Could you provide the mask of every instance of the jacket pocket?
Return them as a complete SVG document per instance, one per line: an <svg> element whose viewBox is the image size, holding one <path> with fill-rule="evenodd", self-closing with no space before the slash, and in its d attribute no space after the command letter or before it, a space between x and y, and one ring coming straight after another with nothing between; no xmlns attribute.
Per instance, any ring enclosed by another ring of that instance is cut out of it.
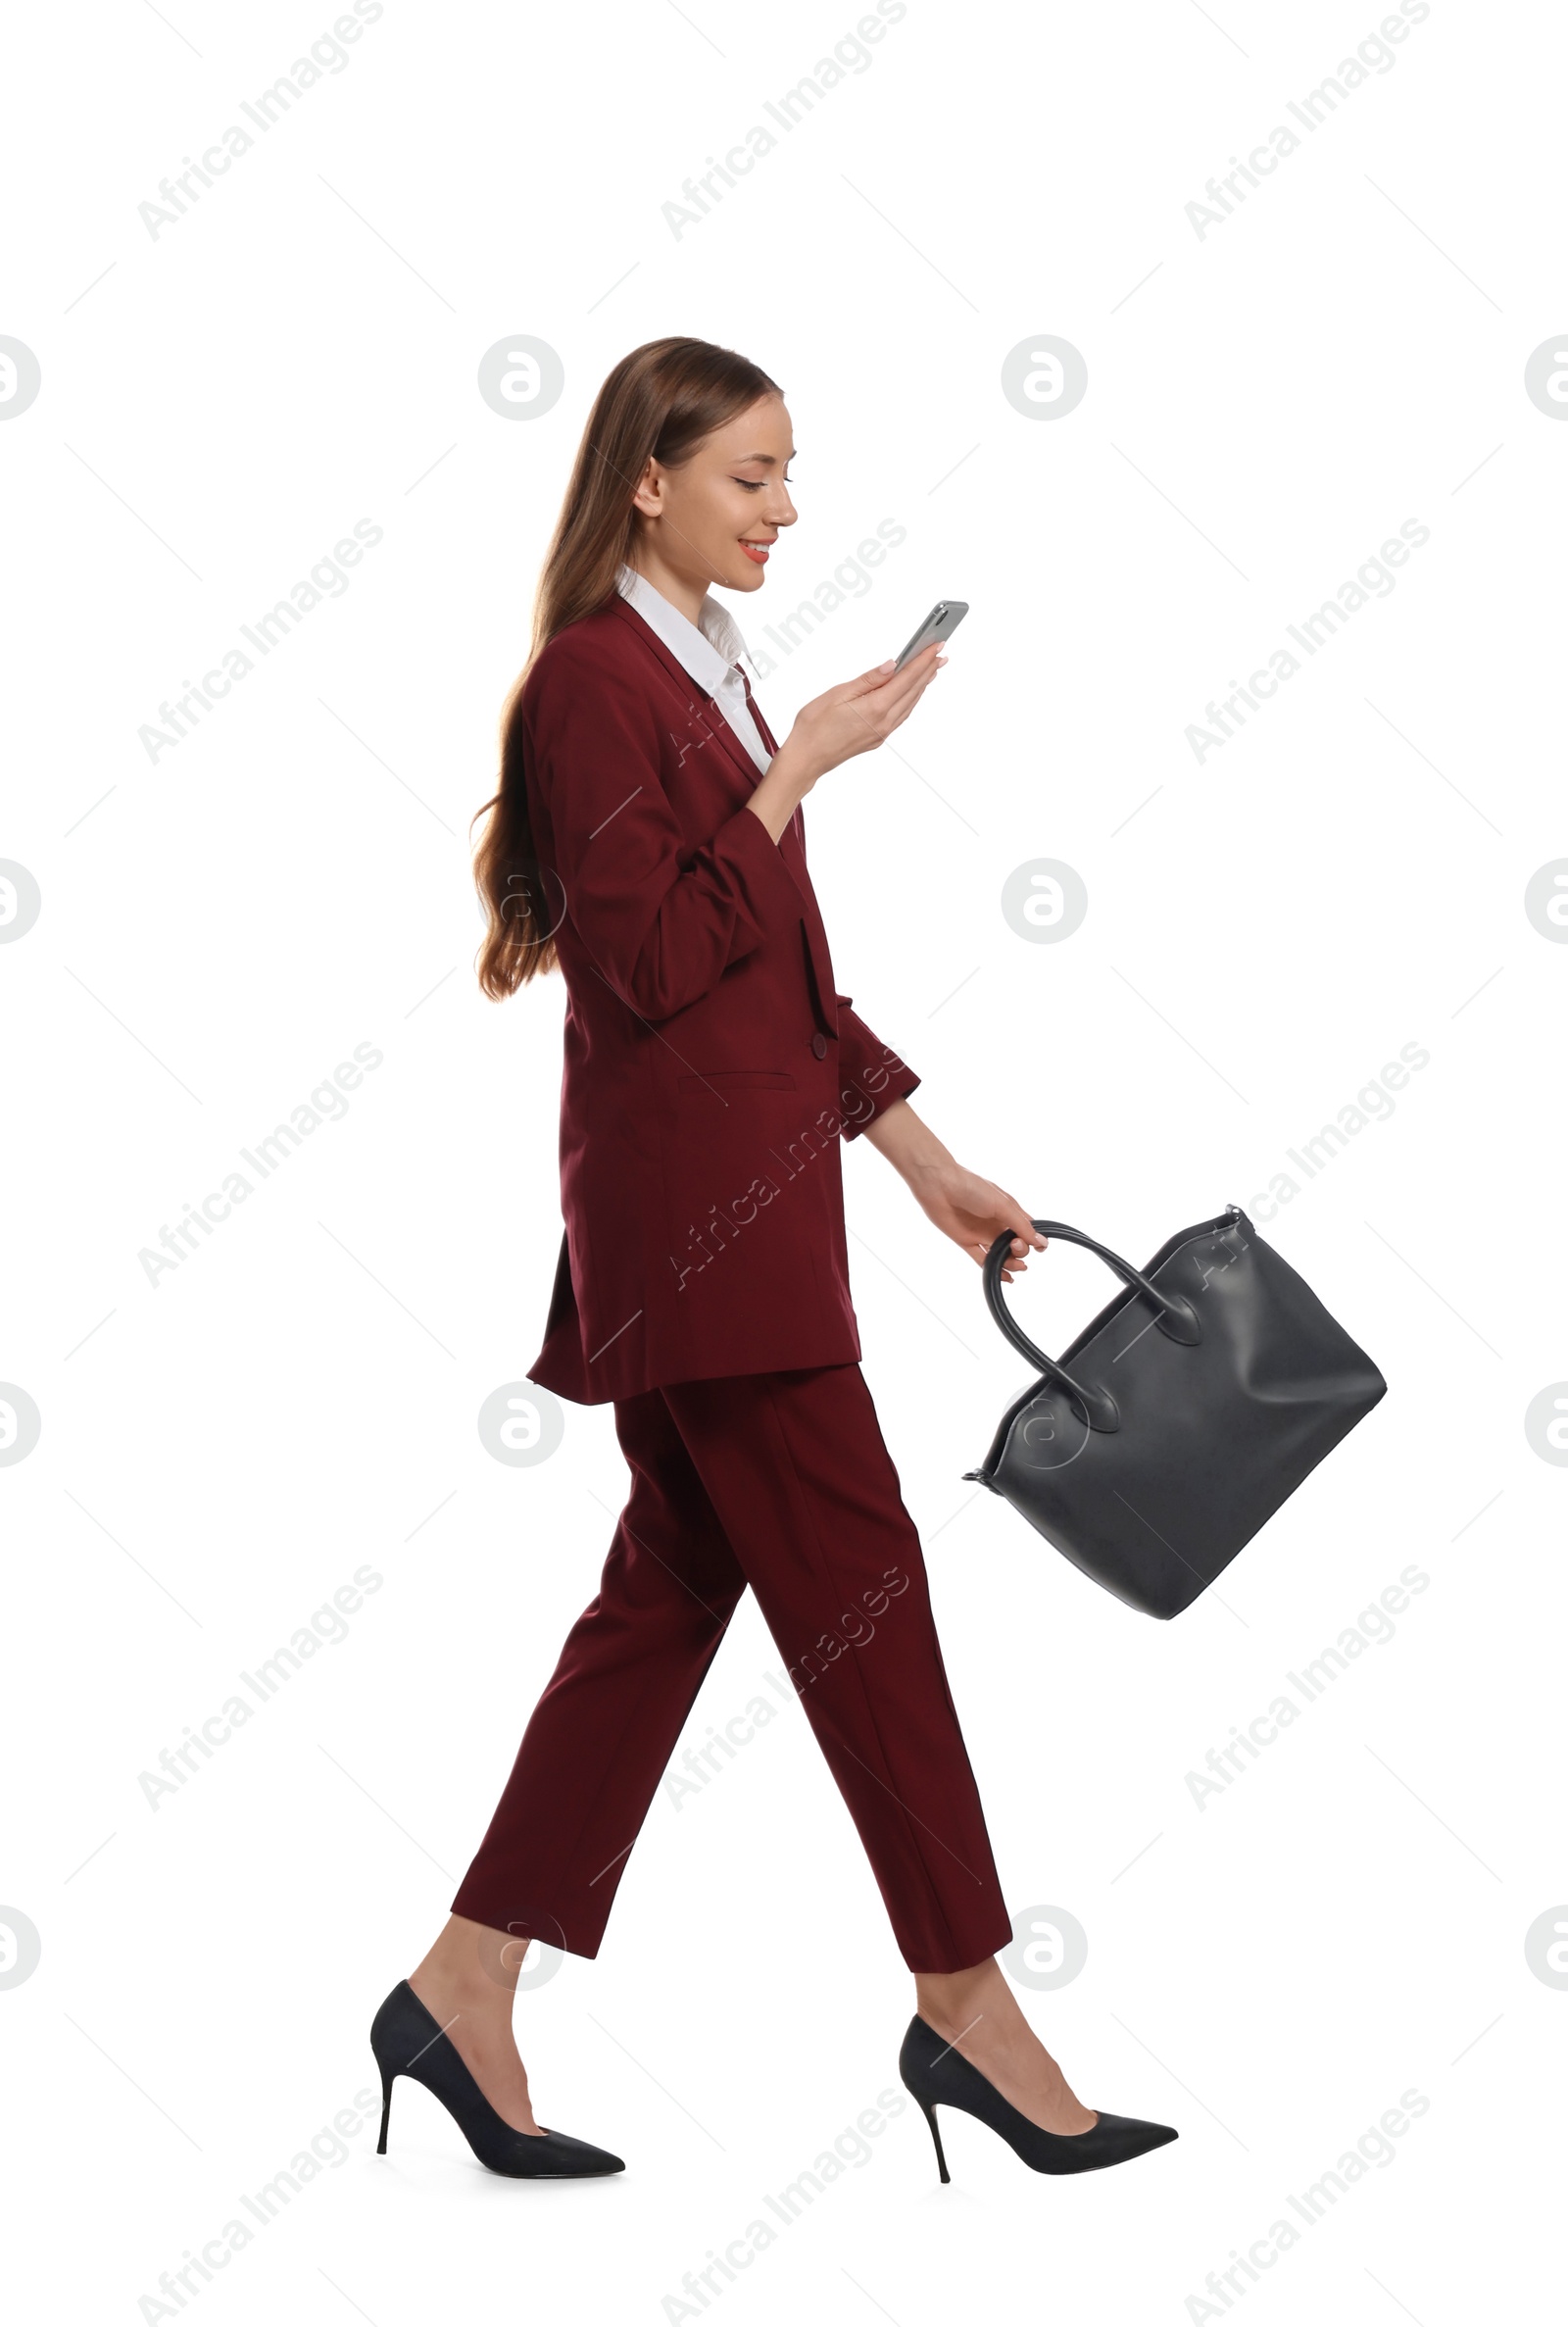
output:
<svg viewBox="0 0 1568 2327"><path fill-rule="evenodd" d="M677 1089L683 1094L703 1092L723 1096L729 1093L756 1090L793 1091L796 1087L795 1077L787 1072L771 1070L715 1070L708 1074L688 1073L678 1077Z"/></svg>

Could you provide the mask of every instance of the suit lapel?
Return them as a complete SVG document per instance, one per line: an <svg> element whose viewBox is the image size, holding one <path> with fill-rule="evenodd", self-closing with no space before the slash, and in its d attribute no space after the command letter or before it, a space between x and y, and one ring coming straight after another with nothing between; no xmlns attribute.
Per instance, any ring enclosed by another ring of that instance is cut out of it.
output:
<svg viewBox="0 0 1568 2327"><path fill-rule="evenodd" d="M642 647L651 654L680 697L690 730L702 742L717 742L746 780L747 792L754 790L759 779L757 767L711 698L704 695L679 661L627 602L617 596L612 609L622 618Z"/></svg>
<svg viewBox="0 0 1568 2327"><path fill-rule="evenodd" d="M750 682L742 668L742 678L748 704L756 721L765 749L771 754L776 754L779 747L770 730L750 686Z"/></svg>

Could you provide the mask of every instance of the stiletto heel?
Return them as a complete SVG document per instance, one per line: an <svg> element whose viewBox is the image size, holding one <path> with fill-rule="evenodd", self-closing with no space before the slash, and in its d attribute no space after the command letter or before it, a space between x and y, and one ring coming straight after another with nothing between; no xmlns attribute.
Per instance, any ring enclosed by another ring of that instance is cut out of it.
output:
<svg viewBox="0 0 1568 2327"><path fill-rule="evenodd" d="M442 2028L405 1980L386 1997L373 2020L369 2038L382 2079L383 2106L377 2154L384 2155L393 2083L398 2075L409 2076L431 2092L451 2113L477 2159L491 2171L512 2178L581 2178L624 2171L624 2160L602 2149L553 2129L533 2136L510 2126L491 2105Z"/></svg>
<svg viewBox="0 0 1568 2327"><path fill-rule="evenodd" d="M1032 2171L1066 2174L1098 2169L1128 2160L1179 2138L1174 2127L1100 2111L1093 2126L1077 2136L1054 2135L1028 2119L970 2062L916 2014L907 2029L899 2059L901 2080L922 2108L933 2135L942 2182L950 2180L935 2114L938 2102L976 2117L999 2134Z"/></svg>
<svg viewBox="0 0 1568 2327"><path fill-rule="evenodd" d="M947 2184L952 2180L948 2169L936 2116L935 2104L920 2099L920 2104L934 2142L941 2183Z"/></svg>

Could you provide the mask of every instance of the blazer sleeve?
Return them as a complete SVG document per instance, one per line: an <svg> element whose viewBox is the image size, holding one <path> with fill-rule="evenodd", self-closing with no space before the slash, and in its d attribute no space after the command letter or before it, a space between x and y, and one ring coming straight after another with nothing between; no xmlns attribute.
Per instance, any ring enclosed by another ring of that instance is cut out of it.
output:
<svg viewBox="0 0 1568 2327"><path fill-rule="evenodd" d="M850 996L836 995L840 1055L841 1103L845 1138L857 1138L889 1105L919 1087L921 1077L868 1028L852 1007Z"/></svg>
<svg viewBox="0 0 1568 2327"><path fill-rule="evenodd" d="M561 655L545 672L530 710L528 772L549 818L567 912L596 964L620 999L651 1023L668 1017L711 991L727 968L767 939L801 922L803 902L800 889L761 819L743 806L695 851L685 840L661 779L661 739L656 707L634 682L602 662Z"/></svg>

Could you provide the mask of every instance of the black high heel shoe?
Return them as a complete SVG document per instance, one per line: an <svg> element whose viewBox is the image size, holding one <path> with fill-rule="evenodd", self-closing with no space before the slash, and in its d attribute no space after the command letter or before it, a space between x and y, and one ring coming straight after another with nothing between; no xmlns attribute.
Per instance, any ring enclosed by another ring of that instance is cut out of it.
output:
<svg viewBox="0 0 1568 2327"><path fill-rule="evenodd" d="M530 2136L507 2124L487 2102L463 2058L405 1979L386 1997L371 2025L370 2042L381 2075L384 2101L376 2154L385 2154L393 2084L399 2075L409 2076L431 2092L451 2113L479 2161L491 2171L514 2178L574 2178L612 2174L624 2170L624 2160L595 2146L554 2130Z"/></svg>
<svg viewBox="0 0 1568 2327"><path fill-rule="evenodd" d="M1178 2139L1175 2128L1099 2111L1095 2125L1083 2133L1071 2136L1054 2135L1028 2119L969 2061L917 2015L911 2021L900 2053L900 2078L921 2107L933 2136L941 2182L951 2182L935 2113L940 2103L979 2118L1006 2141L1023 2162L1036 2172L1067 2175L1116 2164Z"/></svg>

